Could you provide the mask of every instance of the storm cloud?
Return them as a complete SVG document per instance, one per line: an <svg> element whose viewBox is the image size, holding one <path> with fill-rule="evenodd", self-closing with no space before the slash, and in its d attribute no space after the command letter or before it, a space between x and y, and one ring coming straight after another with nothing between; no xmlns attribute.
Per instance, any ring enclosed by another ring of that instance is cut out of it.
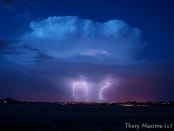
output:
<svg viewBox="0 0 174 131"><path fill-rule="evenodd" d="M141 32L138 28L134 28L130 26L122 20L112 19L102 23L100 22L93 21L89 19L82 19L78 17L74 16L56 16L52 17L49 17L46 19L38 21L34 21L30 23L30 27L31 31L25 32L20 38L20 45L27 44L35 48L40 50L49 56L50 56L67 61L80 62L96 63L115 64L128 64L132 63L137 62L138 57L141 49L144 47L141 38Z"/></svg>

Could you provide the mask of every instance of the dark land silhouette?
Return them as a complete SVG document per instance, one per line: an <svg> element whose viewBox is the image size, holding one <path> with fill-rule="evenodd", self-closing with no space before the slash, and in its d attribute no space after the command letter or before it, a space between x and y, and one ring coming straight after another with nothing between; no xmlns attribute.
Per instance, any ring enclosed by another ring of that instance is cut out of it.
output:
<svg viewBox="0 0 174 131"><path fill-rule="evenodd" d="M31 102L24 102L14 100L10 98L5 98L7 99L0 100L0 130L3 131L9 130L26 131L109 131L122 130L126 130L125 123L130 123L139 124L146 123L157 124L174 123L174 102L170 101L160 102L149 102L139 103L135 101L131 102L119 103L67 103L63 102L59 103ZM149 129L153 131L153 128Z"/></svg>

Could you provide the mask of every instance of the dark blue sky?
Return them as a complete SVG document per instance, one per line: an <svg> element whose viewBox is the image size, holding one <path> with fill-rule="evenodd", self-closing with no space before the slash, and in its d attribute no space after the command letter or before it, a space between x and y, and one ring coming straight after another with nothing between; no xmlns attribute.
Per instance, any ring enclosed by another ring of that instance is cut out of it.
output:
<svg viewBox="0 0 174 131"><path fill-rule="evenodd" d="M73 81L85 81L92 90L90 93L89 100L94 101L100 101L102 98L97 98L95 94L99 93L105 82L109 79L111 81L110 89L105 89L105 101L147 100L163 100L174 99L174 95L170 93L174 90L173 78L174 40L174 2L170 0L96 0L92 1L68 0L59 1L55 0L2 0L0 6L0 63L1 70L0 79L0 95L2 98L8 96L26 100L46 100L57 101L61 100L75 101L70 85L64 83L73 83ZM76 89L76 95L84 92L84 89ZM78 95L80 101L86 99ZM84 86L82 82L76 86ZM16 74L20 77L15 78Z"/></svg>

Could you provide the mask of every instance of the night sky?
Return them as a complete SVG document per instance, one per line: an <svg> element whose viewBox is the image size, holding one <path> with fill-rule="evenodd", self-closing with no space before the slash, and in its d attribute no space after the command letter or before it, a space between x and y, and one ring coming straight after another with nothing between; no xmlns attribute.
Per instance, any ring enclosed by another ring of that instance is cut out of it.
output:
<svg viewBox="0 0 174 131"><path fill-rule="evenodd" d="M157 101L174 100L174 8L174 4L173 0L83 0L1 0L0 3L0 98L11 97L18 100L41 101L49 101L53 102L63 101L76 102L80 101L89 102L110 102L139 101Z"/></svg>

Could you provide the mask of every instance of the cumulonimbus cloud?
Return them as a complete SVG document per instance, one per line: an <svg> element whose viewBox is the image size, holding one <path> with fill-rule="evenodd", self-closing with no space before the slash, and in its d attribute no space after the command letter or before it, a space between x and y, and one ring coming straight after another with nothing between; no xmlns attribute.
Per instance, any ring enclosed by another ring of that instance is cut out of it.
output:
<svg viewBox="0 0 174 131"><path fill-rule="evenodd" d="M142 48L143 44L141 38L141 31L137 28L133 28L123 21L115 19L107 21L102 23L93 21L88 19L82 19L78 17L74 16L55 16L53 17L49 17L46 19L38 21L34 21L30 23L31 31L23 34L20 41L21 44L29 44L34 48L38 49L55 58L80 62L80 61L87 62L95 63L102 62L100 63L119 64L128 64L136 60L137 55Z"/></svg>

